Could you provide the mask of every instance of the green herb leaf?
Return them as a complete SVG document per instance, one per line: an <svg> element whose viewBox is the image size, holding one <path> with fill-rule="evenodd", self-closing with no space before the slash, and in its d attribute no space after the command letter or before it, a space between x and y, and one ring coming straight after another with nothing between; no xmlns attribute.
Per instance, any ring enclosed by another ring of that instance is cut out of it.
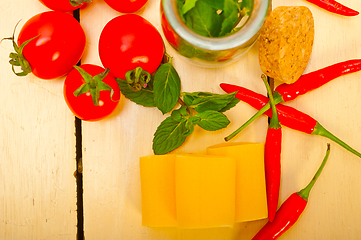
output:
<svg viewBox="0 0 361 240"><path fill-rule="evenodd" d="M224 112L228 110L229 110L237 105L240 101L239 99L234 97L234 99L230 102L225 107L218 111L220 112Z"/></svg>
<svg viewBox="0 0 361 240"><path fill-rule="evenodd" d="M182 9L185 2L185 0L177 0L176 4L177 8L178 11L181 18L184 23L185 21L185 19L183 14L182 13Z"/></svg>
<svg viewBox="0 0 361 240"><path fill-rule="evenodd" d="M190 10L195 7L195 5L198 0L186 0L183 6L182 7L182 14L184 14L188 12Z"/></svg>
<svg viewBox="0 0 361 240"><path fill-rule="evenodd" d="M187 12L184 16L186 25L190 28L195 32L201 35L209 37L217 37L221 29L222 20L220 15L217 14L217 9L210 6L205 2L201 0L198 0L193 8Z"/></svg>
<svg viewBox="0 0 361 240"><path fill-rule="evenodd" d="M180 54L185 57L190 58L194 57L196 54L196 50L195 48L184 41L182 41L180 45L177 50L178 50Z"/></svg>
<svg viewBox="0 0 361 240"><path fill-rule="evenodd" d="M192 93L184 93L183 98L184 101L186 105L196 110L198 113L203 112L208 110L221 111L225 111L229 109L239 102L234 100L235 98L235 94L237 93L221 94L216 94L205 92L196 92Z"/></svg>
<svg viewBox="0 0 361 240"><path fill-rule="evenodd" d="M121 93L127 98L137 104L147 107L155 107L156 105L154 101L153 83L152 79L147 85L147 87L142 89L138 91L134 91L130 88L129 87L126 80L121 79L117 78L116 80L120 89Z"/></svg>
<svg viewBox="0 0 361 240"><path fill-rule="evenodd" d="M186 123L184 122L180 122L176 121L170 116L163 121L158 127L154 135L153 142L153 148L154 154L159 155L165 154L172 151L182 145L185 140L187 136L184 134L187 132Z"/></svg>
<svg viewBox="0 0 361 240"><path fill-rule="evenodd" d="M173 109L177 102L180 96L181 84L179 76L175 69L171 63L165 63L159 67L155 74L154 79L154 101L158 109L164 114L169 112Z"/></svg>
<svg viewBox="0 0 361 240"><path fill-rule="evenodd" d="M198 117L193 116L189 118L188 119L185 123L185 126L187 130L185 133L182 134L185 136L189 136L194 130L194 128L200 120L200 118Z"/></svg>
<svg viewBox="0 0 361 240"><path fill-rule="evenodd" d="M200 121L198 123L199 126L204 129L208 131L213 131L221 129L227 127L227 126L230 122L226 116L222 113L215 111L210 110L197 114L194 116L200 118Z"/></svg>
<svg viewBox="0 0 361 240"><path fill-rule="evenodd" d="M174 120L178 122L185 122L187 119L188 114L187 111L187 106L181 106L180 108L172 111L171 116L173 119Z"/></svg>
<svg viewBox="0 0 361 240"><path fill-rule="evenodd" d="M253 1L245 0L241 1L243 2L239 2L240 9L245 13L243 14L249 15L249 11L250 13L253 7Z"/></svg>
<svg viewBox="0 0 361 240"><path fill-rule="evenodd" d="M219 36L223 36L232 31L233 28L237 25L239 18L238 13L239 15L239 8L238 4L233 1L235 0L224 0L224 10L222 13L222 15L224 18Z"/></svg>
<svg viewBox="0 0 361 240"><path fill-rule="evenodd" d="M224 0L201 0L203 1L209 5L210 6L218 10L224 10Z"/></svg>

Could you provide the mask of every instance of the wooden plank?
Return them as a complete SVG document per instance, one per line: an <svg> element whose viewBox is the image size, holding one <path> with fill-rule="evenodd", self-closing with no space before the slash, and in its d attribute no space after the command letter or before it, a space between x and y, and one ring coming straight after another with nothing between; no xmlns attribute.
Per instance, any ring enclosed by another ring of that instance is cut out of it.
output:
<svg viewBox="0 0 361 240"><path fill-rule="evenodd" d="M8 58L9 54L13 49L10 41L3 41L0 45L0 85L1 93L0 100L3 104L0 113L0 228L0 239L60 239L76 239L76 215L76 180L73 175L76 169L75 152L74 117L68 109L63 98L62 91L63 78L50 81L40 80L31 74L25 77L17 77L12 73ZM25 22L34 15L47 10L39 1L2 0L0 6L0 20L1 24L0 33L1 38L11 36L16 23L22 19L18 27L16 36Z"/></svg>
<svg viewBox="0 0 361 240"><path fill-rule="evenodd" d="M156 109L142 107L122 98L120 110L115 116L104 121L93 123L83 122L84 204L85 239L139 239L143 240L192 239L250 239L265 224L265 220L236 224L235 228L184 230L173 228L150 228L141 226L141 203L139 173L139 157L153 154L151 149L153 135L157 127L165 117ZM359 239L361 232L361 216L356 213L361 211L361 193L355 190L361 188L361 180L358 176L361 165L360 159L331 142L331 154L327 165L311 194L309 205L298 223L281 238L286 239ZM358 79L361 73L357 73L336 80L288 104L316 117L324 126L360 152L361 146L358 137L361 133L360 123L361 117L359 94L361 87ZM309 7L314 14L316 30L314 49L306 73L331 64L360 56L361 48L359 42L361 32L360 27L361 17L347 18L328 13L305 1L299 0L273 0L273 7L284 5L303 5ZM174 64L182 80L182 91L207 91L222 93L218 83L227 82L241 85L257 92L265 94L265 88L260 78L261 73L258 63L257 45L240 61L230 66L218 69L205 69L193 66L185 62L165 43L169 54L174 57ZM328 140L322 137L308 135L284 127L281 198L282 203L292 192L298 191L306 185L312 177L324 156ZM174 152L180 153L203 152L206 146L222 142L224 137L233 131L254 114L255 110L243 103L226 113L231 122L227 129L211 133L197 128L184 145ZM101 31L105 24L119 13L109 8L103 1L95 0L91 6L81 11L81 22L88 36L87 53L82 62L87 63L101 64L97 53L97 43ZM261 117L233 140L237 141L264 142L267 126L267 118ZM150 20L161 33L159 10L159 1L150 0L141 15ZM344 0L343 3L361 11L361 2L354 0Z"/></svg>

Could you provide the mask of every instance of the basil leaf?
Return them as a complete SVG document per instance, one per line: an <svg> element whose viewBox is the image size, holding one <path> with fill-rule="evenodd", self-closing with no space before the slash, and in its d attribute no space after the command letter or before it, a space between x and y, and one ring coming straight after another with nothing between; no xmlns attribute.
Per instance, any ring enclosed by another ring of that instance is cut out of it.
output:
<svg viewBox="0 0 361 240"><path fill-rule="evenodd" d="M227 110L228 106L230 109L235 102L232 103L234 100L236 92L232 93L224 94L217 94L201 92L196 92L194 93L184 93L184 95L183 99L187 99L185 102L188 106L194 109L198 112L203 112L209 110L220 111L224 109ZM227 105L231 103L233 104L229 105Z"/></svg>
<svg viewBox="0 0 361 240"><path fill-rule="evenodd" d="M210 6L218 10L224 10L224 0L202 0Z"/></svg>
<svg viewBox="0 0 361 240"><path fill-rule="evenodd" d="M227 127L227 126L230 122L226 116L222 113L215 111L214 111L211 110L196 114L195 116L200 118L201 119L198 123L198 126L208 131L213 131L221 129Z"/></svg>
<svg viewBox="0 0 361 240"><path fill-rule="evenodd" d="M249 15L249 11L250 13L253 7L253 1L248 0L244 0L238 3L240 7L240 9L246 13L248 15Z"/></svg>
<svg viewBox="0 0 361 240"><path fill-rule="evenodd" d="M185 126L185 122L180 122L176 121L171 117L167 117L158 127L154 135L153 142L153 148L154 154L159 155L165 154L172 151L182 145L186 138L185 133L187 132L187 128Z"/></svg>
<svg viewBox="0 0 361 240"><path fill-rule="evenodd" d="M190 58L194 57L196 53L196 49L192 46L184 41L183 40L177 50L185 57Z"/></svg>
<svg viewBox="0 0 361 240"><path fill-rule="evenodd" d="M238 4L233 1L235 0L224 0L224 10L222 13L222 15L224 18L219 36L223 36L232 31L233 28L237 25L239 18L238 19L239 8Z"/></svg>
<svg viewBox="0 0 361 240"><path fill-rule="evenodd" d="M185 0L177 0L176 4L177 8L178 11L181 18L184 23L185 21L185 19L182 13L182 8L185 2Z"/></svg>
<svg viewBox="0 0 361 240"><path fill-rule="evenodd" d="M184 16L186 21L185 20L186 25L190 28L195 32L201 35L209 37L217 37L221 29L221 20L222 22L221 16L217 14L217 9L210 6L202 0L198 0L193 8L187 12Z"/></svg>
<svg viewBox="0 0 361 240"><path fill-rule="evenodd" d="M184 14L188 12L190 10L195 7L195 5L198 0L185 0L185 2L183 6L182 7L182 12L180 13Z"/></svg>
<svg viewBox="0 0 361 240"><path fill-rule="evenodd" d="M155 74L154 79L154 100L157 107L163 114L170 112L174 107L176 105L180 95L181 85L180 79L178 74L174 68L171 63L165 63L159 67Z"/></svg>
<svg viewBox="0 0 361 240"><path fill-rule="evenodd" d="M120 89L121 93L127 98L137 104L147 107L155 107L156 105L154 101L153 82L152 80L148 83L146 88L145 89L143 88L139 91L134 91L130 89L126 81L126 80L121 79L117 78L116 80Z"/></svg>

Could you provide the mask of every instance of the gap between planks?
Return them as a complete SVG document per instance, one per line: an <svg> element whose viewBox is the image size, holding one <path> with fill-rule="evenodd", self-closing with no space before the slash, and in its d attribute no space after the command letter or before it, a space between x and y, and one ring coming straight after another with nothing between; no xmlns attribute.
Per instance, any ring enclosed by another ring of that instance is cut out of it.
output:
<svg viewBox="0 0 361 240"><path fill-rule="evenodd" d="M76 148L76 165L77 167L76 174L77 198L77 240L83 240L85 239L84 228L84 216L83 193L83 186L82 163L82 122L79 118L75 117L75 126ZM80 10L78 9L74 11L73 12L73 16L79 23L80 21ZM81 63L81 59L78 64L79 66Z"/></svg>

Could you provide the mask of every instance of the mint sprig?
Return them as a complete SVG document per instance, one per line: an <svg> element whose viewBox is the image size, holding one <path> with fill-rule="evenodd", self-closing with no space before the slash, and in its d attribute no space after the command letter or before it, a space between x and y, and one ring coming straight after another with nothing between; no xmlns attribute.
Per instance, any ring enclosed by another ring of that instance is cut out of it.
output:
<svg viewBox="0 0 361 240"><path fill-rule="evenodd" d="M156 107L164 114L171 114L166 119L161 122L154 134L153 143L152 147L155 154L159 155L169 153L182 145L186 139L194 130L196 126L208 131L215 131L227 127L230 122L227 117L223 113L236 105L240 101L235 97L235 93L223 94L216 94L208 92L195 92L191 93L187 92L181 93L181 84L180 77L170 61L162 64L145 85L138 84L136 80L127 80L117 79L118 84L122 93L125 97L138 104L148 107ZM179 106L176 110L177 102Z"/></svg>
<svg viewBox="0 0 361 240"><path fill-rule="evenodd" d="M181 87L180 79L178 74L171 63L165 63L159 67L155 74L154 79L154 100L156 105L160 111L164 114L170 112L176 105L179 98Z"/></svg>
<svg viewBox="0 0 361 240"><path fill-rule="evenodd" d="M221 94L217 94L206 92L195 92L193 93L183 93L183 97L185 104L193 108L198 112L203 112L209 110L220 111L222 112L227 110L231 108L232 104L237 103L238 103L238 99L234 98L236 93Z"/></svg>
<svg viewBox="0 0 361 240"><path fill-rule="evenodd" d="M195 115L195 117L199 118L200 119L197 124L202 128L205 130L210 131L215 131L226 127L230 122L226 116L223 113L211 110L207 110L209 111L202 112Z"/></svg>
<svg viewBox="0 0 361 240"><path fill-rule="evenodd" d="M135 91L131 88L129 86L126 80L117 78L116 80L119 86L121 92L124 96L137 104L141 105L145 107L156 107L156 105L154 101L153 80L153 79L150 80L145 88L140 89L139 91Z"/></svg>
<svg viewBox="0 0 361 240"><path fill-rule="evenodd" d="M186 122L180 122L176 121L171 117L167 117L158 127L154 135L153 144L153 150L155 154L160 155L166 154L172 150L177 148L183 144L186 139L187 135L185 134L187 131L186 126Z"/></svg>

